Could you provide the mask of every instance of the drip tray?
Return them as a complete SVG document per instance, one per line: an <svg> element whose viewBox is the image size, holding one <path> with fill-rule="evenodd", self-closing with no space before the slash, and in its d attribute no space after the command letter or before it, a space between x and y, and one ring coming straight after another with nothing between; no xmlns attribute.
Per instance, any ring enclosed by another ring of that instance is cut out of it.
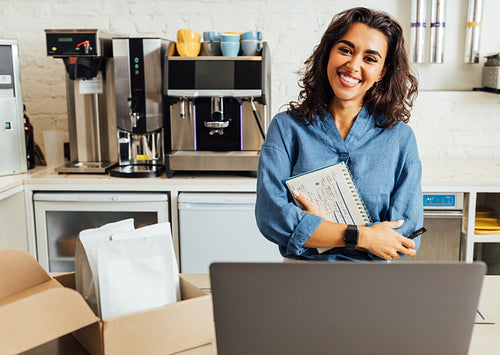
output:
<svg viewBox="0 0 500 355"><path fill-rule="evenodd" d="M155 177L159 176L163 174L165 170L163 166L153 165L127 165L125 166L119 166L110 170L110 176L116 177L137 178L144 178Z"/></svg>
<svg viewBox="0 0 500 355"><path fill-rule="evenodd" d="M109 169L116 165L116 163L106 162L72 162L55 168L55 171L61 174L68 174L73 173L77 174L79 173L83 174L87 173L98 174L106 174Z"/></svg>

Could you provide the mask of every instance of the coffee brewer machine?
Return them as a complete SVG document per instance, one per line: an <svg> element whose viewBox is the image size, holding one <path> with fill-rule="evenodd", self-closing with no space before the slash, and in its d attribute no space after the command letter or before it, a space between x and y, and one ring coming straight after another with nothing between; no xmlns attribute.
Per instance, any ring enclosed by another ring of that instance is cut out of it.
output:
<svg viewBox="0 0 500 355"><path fill-rule="evenodd" d="M163 90L163 61L171 46L172 42L158 38L113 38L113 56L115 72L115 93L119 162L119 166L110 171L110 175L122 177L153 177L162 174L165 169L164 145L165 133L165 112Z"/></svg>
<svg viewBox="0 0 500 355"><path fill-rule="evenodd" d="M174 171L237 171L256 172L261 146L264 141L270 115L270 54L268 46L264 41L261 56L242 56L234 57L212 56L186 57L170 56L165 62L167 66L165 80L166 93L170 109L171 144L167 164L167 176L171 177Z"/></svg>
<svg viewBox="0 0 500 355"><path fill-rule="evenodd" d="M21 92L20 71L17 40L0 40L0 175L5 175L22 173L27 171L25 138L23 118L23 108Z"/></svg>
<svg viewBox="0 0 500 355"><path fill-rule="evenodd" d="M71 162L54 170L60 173L106 173L109 168L116 164L116 141L113 80L113 67L111 59L112 49L111 38L102 34L95 29L64 29L60 30L46 29L46 35L47 55L56 58L62 58L66 71L66 83L70 158Z"/></svg>

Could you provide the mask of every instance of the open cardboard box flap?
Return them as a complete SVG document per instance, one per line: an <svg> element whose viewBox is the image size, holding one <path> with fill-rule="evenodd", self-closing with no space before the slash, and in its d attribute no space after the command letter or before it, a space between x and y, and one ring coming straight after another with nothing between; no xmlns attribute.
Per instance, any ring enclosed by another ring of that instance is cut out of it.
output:
<svg viewBox="0 0 500 355"><path fill-rule="evenodd" d="M95 315L82 296L74 290L74 273L58 275L53 280L29 253L15 249L0 250L0 343L2 347L2 354L15 354L29 349L71 332L74 336L90 354L100 355L129 354L169 354L211 343L214 337L213 311L211 297L179 275L182 301L153 309L111 318L102 321Z"/></svg>
<svg viewBox="0 0 500 355"><path fill-rule="evenodd" d="M58 282L50 277L29 253L16 249L0 250L0 342L3 354L15 354L57 338L78 329L99 321L80 294L73 290L64 287Z"/></svg>

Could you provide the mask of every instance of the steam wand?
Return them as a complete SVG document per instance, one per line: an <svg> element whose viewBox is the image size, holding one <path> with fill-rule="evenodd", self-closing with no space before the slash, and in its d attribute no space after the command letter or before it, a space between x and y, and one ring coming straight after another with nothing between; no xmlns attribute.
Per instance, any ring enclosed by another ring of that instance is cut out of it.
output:
<svg viewBox="0 0 500 355"><path fill-rule="evenodd" d="M247 100L250 102L252 109L253 114L256 121L261 135L264 140L265 140L266 136L261 122L260 117L256 108L253 97L249 97L251 98L246 98L242 100ZM237 101L241 104L242 99L237 99Z"/></svg>

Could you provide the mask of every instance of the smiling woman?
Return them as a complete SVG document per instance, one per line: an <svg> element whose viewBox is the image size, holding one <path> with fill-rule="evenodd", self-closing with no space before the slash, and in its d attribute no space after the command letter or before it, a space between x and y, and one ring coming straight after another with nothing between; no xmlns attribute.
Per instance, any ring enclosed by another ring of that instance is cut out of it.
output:
<svg viewBox="0 0 500 355"><path fill-rule="evenodd" d="M401 26L389 14L364 8L353 8L335 16L312 55L308 58L300 84L302 88L297 101L291 101L287 111L276 115L271 123L266 140L262 147L258 171L256 217L259 229L266 238L277 244L283 257L290 259L313 260L371 260L392 259L415 254L420 243L419 236L413 240L407 237L423 225L423 213L421 183L421 165L413 130L407 125L413 101L417 91L417 80L410 72ZM360 194L374 223L367 226L350 226L325 220L318 209L299 195L294 197L304 208L298 208L282 182L289 177L341 162L349 166ZM316 248L332 248L321 255Z"/></svg>

